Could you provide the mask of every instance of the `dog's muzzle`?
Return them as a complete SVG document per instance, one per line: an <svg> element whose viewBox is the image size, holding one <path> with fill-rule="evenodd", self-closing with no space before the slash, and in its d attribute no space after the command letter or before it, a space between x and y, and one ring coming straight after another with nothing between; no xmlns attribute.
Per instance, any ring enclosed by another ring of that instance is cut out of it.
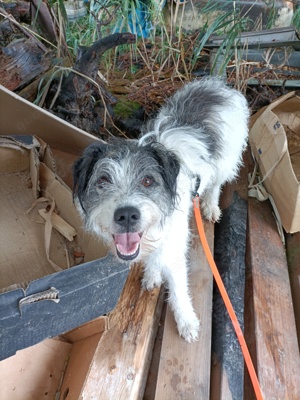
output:
<svg viewBox="0 0 300 400"><path fill-rule="evenodd" d="M125 231L124 233L114 234L113 237L117 252L118 257L122 259L127 261L135 259L138 255L140 250L140 241L142 236L141 232L136 231L136 227L140 219L140 212L137 208L130 206L126 206L117 209L114 214L114 222L121 227Z"/></svg>

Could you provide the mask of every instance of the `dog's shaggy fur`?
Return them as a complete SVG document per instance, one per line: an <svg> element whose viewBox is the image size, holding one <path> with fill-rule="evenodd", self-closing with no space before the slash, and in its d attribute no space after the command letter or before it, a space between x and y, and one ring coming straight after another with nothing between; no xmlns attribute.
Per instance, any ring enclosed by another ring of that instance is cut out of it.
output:
<svg viewBox="0 0 300 400"><path fill-rule="evenodd" d="M150 290L164 282L169 291L169 302L174 314L179 333L187 342L198 339L199 321L194 311L189 293L186 255L189 241L189 218L192 202L192 193L199 182L198 193L201 199L202 209L205 218L212 221L218 221L221 214L218 202L222 185L236 177L241 161L241 156L247 140L248 108L245 98L238 92L227 87L218 78L207 78L187 84L168 100L155 119L149 123L139 141L116 139L109 143L95 143L89 146L74 167L74 198L88 229L103 238L119 259L127 261L144 261L143 288Z"/></svg>

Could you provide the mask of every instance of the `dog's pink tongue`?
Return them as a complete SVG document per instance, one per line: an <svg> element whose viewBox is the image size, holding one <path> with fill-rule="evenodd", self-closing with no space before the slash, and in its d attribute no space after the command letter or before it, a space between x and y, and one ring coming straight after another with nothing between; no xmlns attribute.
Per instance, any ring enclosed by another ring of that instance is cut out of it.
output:
<svg viewBox="0 0 300 400"><path fill-rule="evenodd" d="M140 235L136 232L128 232L130 233L118 234L114 235L114 240L116 245L121 253L126 255L134 253L137 251L138 245L140 242Z"/></svg>

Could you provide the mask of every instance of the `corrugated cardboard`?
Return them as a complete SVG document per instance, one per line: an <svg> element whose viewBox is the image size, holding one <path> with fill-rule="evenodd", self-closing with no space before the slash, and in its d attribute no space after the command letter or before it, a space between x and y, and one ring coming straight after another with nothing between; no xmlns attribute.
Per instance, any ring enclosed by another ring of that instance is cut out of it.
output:
<svg viewBox="0 0 300 400"><path fill-rule="evenodd" d="M108 327L108 317L100 317L81 326L61 337L57 337L53 339L47 339L40 343L20 351L15 355L7 359L0 362L0 373L1 379L0 396L1 400L27 400L56 399L79 399L80 395L86 376L93 361L94 352L100 341L103 333Z"/></svg>
<svg viewBox="0 0 300 400"><path fill-rule="evenodd" d="M249 135L249 140L253 154L258 163L263 184L266 188L268 192L273 198L280 216L282 224L286 232L292 233L300 231L300 120L300 98L294 95L293 92L281 97L268 106L264 108L252 117L252 125Z"/></svg>
<svg viewBox="0 0 300 400"><path fill-rule="evenodd" d="M13 355L16 351L67 331L108 312L114 308L124 285L128 272L128 264L118 263L114 257L107 254L107 249L102 242L84 231L82 223L73 204L71 190L57 174L52 157L53 152L56 163L66 182L71 182L71 170L74 160L94 138L49 114L5 89L0 88L0 211L1 215L0 240L0 360ZM54 202L56 215L51 234L49 237L49 221L46 229L47 212ZM32 207L35 200L42 197L49 199L46 211L44 201ZM31 133L38 134L43 140L33 137ZM49 147L44 140L51 143L53 147ZM41 207L44 218L39 213ZM18 134L13 137L8 136L13 134Z"/></svg>

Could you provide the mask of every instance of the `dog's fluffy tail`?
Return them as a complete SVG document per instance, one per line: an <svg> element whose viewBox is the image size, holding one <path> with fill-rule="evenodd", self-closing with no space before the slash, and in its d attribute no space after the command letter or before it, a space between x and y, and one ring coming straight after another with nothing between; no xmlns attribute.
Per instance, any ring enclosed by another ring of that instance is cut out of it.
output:
<svg viewBox="0 0 300 400"><path fill-rule="evenodd" d="M140 139L140 144L143 145L152 141L156 141L164 145L167 150L175 153L192 174L199 174L200 170L209 166L213 168L222 168L227 165L229 173L224 180L231 180L237 172L240 162L241 155L247 141L249 112L246 100L242 94L237 91L226 86L219 78L210 77L186 84L169 99L161 109L157 117L149 123L144 134Z"/></svg>

